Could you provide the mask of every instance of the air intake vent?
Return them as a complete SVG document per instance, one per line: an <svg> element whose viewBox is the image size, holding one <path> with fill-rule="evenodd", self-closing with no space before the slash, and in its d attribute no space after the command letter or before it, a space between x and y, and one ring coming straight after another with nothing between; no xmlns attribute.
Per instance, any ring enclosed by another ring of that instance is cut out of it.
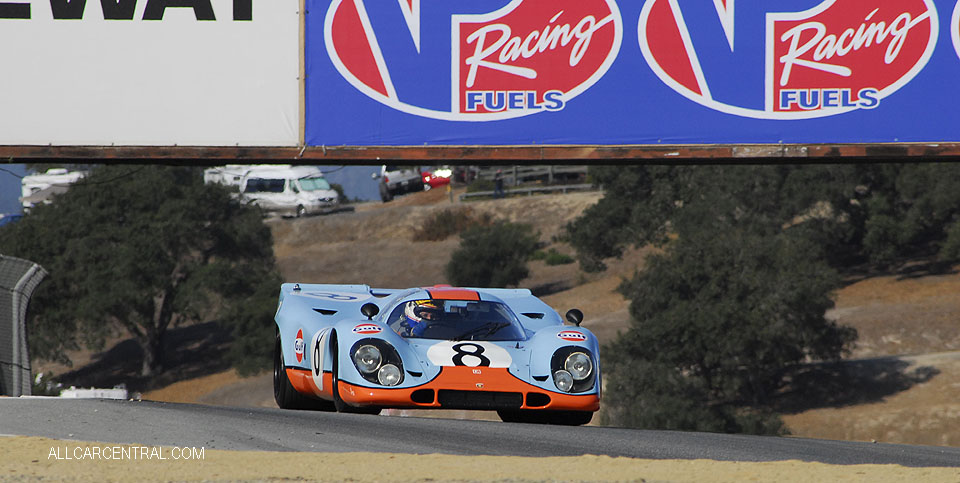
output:
<svg viewBox="0 0 960 483"><path fill-rule="evenodd" d="M536 319L541 319L544 317L544 313L523 313L521 314L529 318Z"/></svg>
<svg viewBox="0 0 960 483"><path fill-rule="evenodd" d="M323 315L327 315L328 316L336 314L339 311L335 310L316 308L314 308L313 310Z"/></svg>
<svg viewBox="0 0 960 483"><path fill-rule="evenodd" d="M543 407L548 405L552 401L549 395L541 393L528 393L527 396L527 403L526 403L528 407Z"/></svg>
<svg viewBox="0 0 960 483"><path fill-rule="evenodd" d="M481 410L490 409L516 409L521 407L523 402L523 393L506 392L476 391L438 390L438 397L439 402L443 408L452 409L477 409Z"/></svg>
<svg viewBox="0 0 960 483"><path fill-rule="evenodd" d="M433 403L435 398L433 389L422 389L415 391L411 394L411 400L416 403L423 404L428 404Z"/></svg>

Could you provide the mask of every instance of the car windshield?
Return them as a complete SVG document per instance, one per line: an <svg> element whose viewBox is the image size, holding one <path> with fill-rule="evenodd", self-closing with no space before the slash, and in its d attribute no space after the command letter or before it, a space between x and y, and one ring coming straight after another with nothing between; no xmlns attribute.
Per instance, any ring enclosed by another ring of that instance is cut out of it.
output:
<svg viewBox="0 0 960 483"><path fill-rule="evenodd" d="M298 181L302 190L307 191L329 190L331 187L326 179L322 177L309 177L305 178L302 178Z"/></svg>
<svg viewBox="0 0 960 483"><path fill-rule="evenodd" d="M499 341L525 340L524 332L517 318L507 306L498 302L451 300L413 300L399 304L389 316L388 325L402 337L444 340L466 340Z"/></svg>
<svg viewBox="0 0 960 483"><path fill-rule="evenodd" d="M285 183L285 179L251 178L247 182L245 189L245 193L257 193L261 192L278 193L284 192Z"/></svg>

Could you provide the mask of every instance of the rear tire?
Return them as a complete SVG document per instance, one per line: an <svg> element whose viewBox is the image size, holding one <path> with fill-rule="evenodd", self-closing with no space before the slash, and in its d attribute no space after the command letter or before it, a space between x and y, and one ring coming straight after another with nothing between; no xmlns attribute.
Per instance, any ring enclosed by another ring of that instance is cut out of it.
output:
<svg viewBox="0 0 960 483"><path fill-rule="evenodd" d="M282 348L279 328L276 333L275 353L274 362L274 392L275 400L278 406L283 409L317 410L326 411L333 411L334 407L333 403L308 397L301 394L293 388L287 376L282 352Z"/></svg>
<svg viewBox="0 0 960 483"><path fill-rule="evenodd" d="M393 195L385 183L379 183L379 191L381 199L383 203L389 202L393 199Z"/></svg>

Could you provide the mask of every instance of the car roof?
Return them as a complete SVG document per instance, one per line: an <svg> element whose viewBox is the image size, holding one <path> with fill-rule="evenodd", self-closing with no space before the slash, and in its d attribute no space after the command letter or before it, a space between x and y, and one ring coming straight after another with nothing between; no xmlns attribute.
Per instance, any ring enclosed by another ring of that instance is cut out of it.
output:
<svg viewBox="0 0 960 483"><path fill-rule="evenodd" d="M322 177L323 173L319 168L311 166L267 166L259 167L250 168L246 175L247 179L254 178L270 178L293 179L298 179L306 177Z"/></svg>

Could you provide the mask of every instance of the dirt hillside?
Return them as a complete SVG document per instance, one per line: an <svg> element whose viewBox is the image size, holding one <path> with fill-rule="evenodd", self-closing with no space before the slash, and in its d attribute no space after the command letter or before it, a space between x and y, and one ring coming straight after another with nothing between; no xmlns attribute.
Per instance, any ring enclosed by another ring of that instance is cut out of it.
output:
<svg viewBox="0 0 960 483"><path fill-rule="evenodd" d="M828 316L857 329L861 336L849 363L836 369L851 381L844 394L826 398L823 406L791 410L783 417L794 435L821 438L960 446L960 352L960 311L960 274L954 273L906 278L893 276L869 278L849 285L836 294L836 307ZM562 253L573 253L569 246L553 241L563 226L601 198L598 192L540 196L461 203L451 201L444 189L401 197L390 203L368 203L355 206L355 211L315 217L271 220L276 255L284 280L317 283L361 283L390 288L446 283L443 269L458 243L457 237L438 242L416 241L414 234L424 221L441 210L469 206L476 213L488 213L497 218L531 224L541 233L541 240ZM586 312L585 326L593 330L604 343L629 326L628 302L614 291L621 281L641 268L649 249L629 251L622 260L610 260L608 271L600 274L581 273L576 264L548 266L541 262L531 262L531 277L523 283L561 313L574 306ZM236 405L272 406L271 381L267 375L242 380L230 371L181 382L144 396L151 399Z"/></svg>

